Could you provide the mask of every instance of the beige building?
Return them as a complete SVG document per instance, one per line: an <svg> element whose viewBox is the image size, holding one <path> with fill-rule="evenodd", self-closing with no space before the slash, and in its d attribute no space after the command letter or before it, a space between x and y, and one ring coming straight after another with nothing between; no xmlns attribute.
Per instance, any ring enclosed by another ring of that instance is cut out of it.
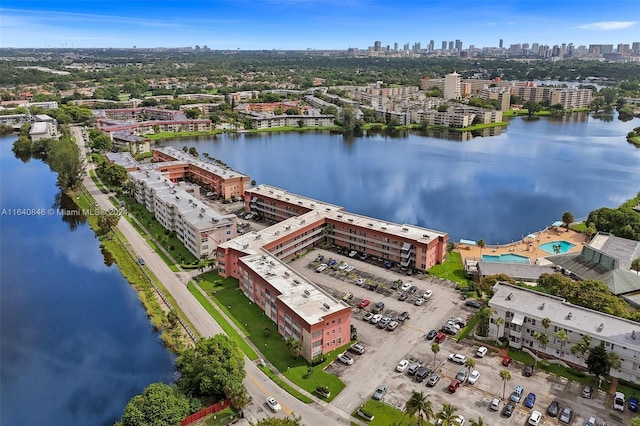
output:
<svg viewBox="0 0 640 426"><path fill-rule="evenodd" d="M444 99L461 99L461 76L454 71L454 72L445 76L443 95Z"/></svg>

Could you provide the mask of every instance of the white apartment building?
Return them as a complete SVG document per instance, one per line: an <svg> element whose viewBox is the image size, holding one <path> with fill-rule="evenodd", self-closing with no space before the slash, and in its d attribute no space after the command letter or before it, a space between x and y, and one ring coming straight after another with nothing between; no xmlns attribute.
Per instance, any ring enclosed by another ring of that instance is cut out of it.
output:
<svg viewBox="0 0 640 426"><path fill-rule="evenodd" d="M460 74L454 72L445 76L443 95L444 99L461 99L461 78Z"/></svg>
<svg viewBox="0 0 640 426"><path fill-rule="evenodd" d="M144 205L165 228L176 233L178 238L192 254L198 258L209 257L215 252L219 244L229 241L237 236L237 229L236 216L232 214L223 215L196 198L180 186L173 183L161 173L151 168L132 172L128 175L135 187L135 197L138 202Z"/></svg>
<svg viewBox="0 0 640 426"><path fill-rule="evenodd" d="M612 369L610 373L613 377L636 382L640 381L640 324L635 322L574 305L561 298L505 283L499 282L493 287L494 293L488 305L495 311L490 319L489 330L489 338L504 337L508 340L510 347L518 349L525 348L558 358L569 363L585 367L584 359L571 353L571 347L585 335L591 335L591 348L603 342L606 350L616 354L620 361L620 368L616 370ZM535 332L546 333L550 340L546 346L540 346L534 337ZM557 337L558 330L565 330L569 339L563 344ZM548 318L552 321L548 329L543 328L542 322L543 318ZM502 318L505 322L498 325L497 318Z"/></svg>

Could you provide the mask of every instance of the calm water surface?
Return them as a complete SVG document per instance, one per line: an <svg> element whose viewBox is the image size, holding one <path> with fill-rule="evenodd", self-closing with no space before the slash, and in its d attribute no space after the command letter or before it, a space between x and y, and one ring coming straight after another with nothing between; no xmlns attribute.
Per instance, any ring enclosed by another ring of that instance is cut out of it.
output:
<svg viewBox="0 0 640 426"><path fill-rule="evenodd" d="M344 206L349 211L395 222L415 224L449 233L452 240L484 238L489 244L510 242L559 220L565 211L571 211L577 219L586 216L591 210L602 207L614 207L640 192L640 150L626 142L625 135L640 124L640 118L624 123L613 117L595 118L585 112L561 119L537 118L515 118L499 136L475 138L467 142L458 142L413 134L397 137L379 135L345 140L343 136L320 133L287 133L244 135L229 135L168 141L164 144L178 147L195 146L200 154L206 152L262 183L284 188L292 192Z"/></svg>
<svg viewBox="0 0 640 426"><path fill-rule="evenodd" d="M0 220L0 425L55 425L111 425L119 419L128 400L152 382L171 382L175 371L173 355L163 347L135 293L114 264L111 268L105 265L98 241L87 224L79 224L74 230L58 216L22 217L3 215ZM0 209L41 208L52 208L58 191L55 185L56 176L40 160L31 160L27 165L15 159L10 149L15 136L0 138Z"/></svg>

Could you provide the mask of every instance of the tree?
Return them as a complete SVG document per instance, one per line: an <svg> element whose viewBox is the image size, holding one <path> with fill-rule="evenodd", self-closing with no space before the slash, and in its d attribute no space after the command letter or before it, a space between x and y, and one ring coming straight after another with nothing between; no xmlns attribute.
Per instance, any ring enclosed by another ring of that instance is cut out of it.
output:
<svg viewBox="0 0 640 426"><path fill-rule="evenodd" d="M502 396L503 400L505 398L506 386L507 381L511 380L511 375L508 369L502 369L499 374L503 382L503 392Z"/></svg>
<svg viewBox="0 0 640 426"><path fill-rule="evenodd" d="M638 274L640 274L640 257L634 259L631 264L631 270L637 271L635 272Z"/></svg>
<svg viewBox="0 0 640 426"><path fill-rule="evenodd" d="M585 362L587 366L588 371L598 377L601 378L605 377L609 373L611 366L609 358L606 350L604 346L604 342L602 342L597 346L593 347L588 350L589 353Z"/></svg>
<svg viewBox="0 0 640 426"><path fill-rule="evenodd" d="M560 343L560 358L562 358L564 354L563 351L564 346L569 339L569 337L566 330L562 329L560 329L556 334L556 339L561 342Z"/></svg>
<svg viewBox="0 0 640 426"><path fill-rule="evenodd" d="M468 357L470 358L467 358L464 364L468 369L472 369L475 367L476 363L475 359Z"/></svg>
<svg viewBox="0 0 640 426"><path fill-rule="evenodd" d="M246 388L242 382L235 381L230 383L226 386L224 390L225 396L231 400L231 405L237 410L244 408L248 403L250 398Z"/></svg>
<svg viewBox="0 0 640 426"><path fill-rule="evenodd" d="M303 346L301 341L292 337L291 337L286 340L286 342L287 348L294 357L297 358L302 354L303 350Z"/></svg>
<svg viewBox="0 0 640 426"><path fill-rule="evenodd" d="M533 335L534 339L538 342L539 348L542 347L543 349L545 348L549 341L549 337L547 333L543 333L538 331L535 331Z"/></svg>
<svg viewBox="0 0 640 426"><path fill-rule="evenodd" d="M470 426L484 426L484 420L482 417L478 416L479 417L475 420L472 420L470 424Z"/></svg>
<svg viewBox="0 0 640 426"><path fill-rule="evenodd" d="M250 422L251 426L300 426L301 417L286 416L288 417L282 418L268 417L259 421L255 424L251 423Z"/></svg>
<svg viewBox="0 0 640 426"><path fill-rule="evenodd" d="M489 331L489 319L492 314L491 308L487 307L483 307L476 313L477 323L477 331L478 335L486 337Z"/></svg>
<svg viewBox="0 0 640 426"><path fill-rule="evenodd" d="M58 187L64 192L77 186L80 182L85 173L78 146L69 139L60 139L58 142L49 144L47 150L47 161L51 169L58 174L57 183Z"/></svg>
<svg viewBox="0 0 640 426"><path fill-rule="evenodd" d="M143 390L142 394L134 396L128 403L124 409L122 418L119 424L123 426L170 425L180 425L181 421L190 413L190 402L188 398L182 394L174 387L161 383L153 383Z"/></svg>
<svg viewBox="0 0 640 426"><path fill-rule="evenodd" d="M585 354L588 350L591 342L591 335L583 335L580 341L571 346L570 350L572 354L578 356L582 360Z"/></svg>
<svg viewBox="0 0 640 426"><path fill-rule="evenodd" d="M546 317L541 320L541 323L545 330L549 330L548 329L552 323L551 319L547 317Z"/></svg>
<svg viewBox="0 0 640 426"><path fill-rule="evenodd" d="M497 326L496 335L496 342L501 336L500 329L505 323L505 321L503 317L497 317L494 322Z"/></svg>
<svg viewBox="0 0 640 426"><path fill-rule="evenodd" d="M569 225L575 220L574 216L570 211L566 211L562 216L562 218L561 219L567 230L569 229Z"/></svg>
<svg viewBox="0 0 640 426"><path fill-rule="evenodd" d="M100 131L92 128L89 132L89 145L93 150L100 151L110 151L113 147L113 143L111 138L104 133Z"/></svg>
<svg viewBox="0 0 640 426"><path fill-rule="evenodd" d="M429 401L428 396L421 391L419 392L413 391L408 401L406 402L404 412L411 417L418 416L418 425L422 425L422 420L425 419L429 421L434 415L431 401Z"/></svg>
<svg viewBox="0 0 640 426"><path fill-rule="evenodd" d="M120 187L128 177L128 174L126 170L123 166L113 163L109 163L105 161L101 163L97 170L96 170L101 180L109 186Z"/></svg>
<svg viewBox="0 0 640 426"><path fill-rule="evenodd" d="M199 155L196 148L195 147L191 147L188 149L188 153L193 156L197 158Z"/></svg>
<svg viewBox="0 0 640 426"><path fill-rule="evenodd" d="M448 403L444 403L441 410L436 417L443 422L440 424L443 426L455 426L457 422L453 423L457 420L457 407Z"/></svg>
<svg viewBox="0 0 640 426"><path fill-rule="evenodd" d="M241 383L245 375L243 354L236 342L230 339L225 335L219 334L211 338L199 340L194 347L186 350L177 358L176 364L182 373L182 379L179 384L180 388L187 394L196 397L212 397L220 399L226 396L225 389L228 390L237 383Z"/></svg>
<svg viewBox="0 0 640 426"><path fill-rule="evenodd" d="M486 244L484 239L481 239L477 241L477 244L480 249L480 258L482 254L482 251L484 248Z"/></svg>
<svg viewBox="0 0 640 426"><path fill-rule="evenodd" d="M637 417L632 419L631 420L630 426L640 426L640 417Z"/></svg>
<svg viewBox="0 0 640 426"><path fill-rule="evenodd" d="M100 234L105 235L109 233L113 227L117 225L120 218L120 210L112 209L108 211L99 210L98 215L98 225L100 229Z"/></svg>
<svg viewBox="0 0 640 426"><path fill-rule="evenodd" d="M524 107L528 112L528 116L532 116L533 115L541 110L541 105L535 101L529 100L524 103Z"/></svg>
<svg viewBox="0 0 640 426"><path fill-rule="evenodd" d="M434 371L436 368L436 356L440 350L441 349L439 343L435 342L431 344L431 351L433 352L434 356Z"/></svg>

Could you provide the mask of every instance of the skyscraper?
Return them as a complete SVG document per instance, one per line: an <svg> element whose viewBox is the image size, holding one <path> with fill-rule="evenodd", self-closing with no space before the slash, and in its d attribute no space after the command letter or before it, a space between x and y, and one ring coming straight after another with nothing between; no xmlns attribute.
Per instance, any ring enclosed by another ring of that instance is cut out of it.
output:
<svg viewBox="0 0 640 426"><path fill-rule="evenodd" d="M454 71L454 72L445 76L444 88L443 95L444 99L461 99L461 76Z"/></svg>
<svg viewBox="0 0 640 426"><path fill-rule="evenodd" d="M434 40L430 40L429 43L428 50L429 52L433 52L435 50L434 45Z"/></svg>
<svg viewBox="0 0 640 426"><path fill-rule="evenodd" d="M374 44L374 51L379 51L383 50L381 48L381 41L375 41Z"/></svg>
<svg viewBox="0 0 640 426"><path fill-rule="evenodd" d="M503 48L503 39L500 39L499 42L499 48Z"/></svg>
<svg viewBox="0 0 640 426"><path fill-rule="evenodd" d="M442 41L442 50L446 50L447 48L447 43L446 41Z"/></svg>

